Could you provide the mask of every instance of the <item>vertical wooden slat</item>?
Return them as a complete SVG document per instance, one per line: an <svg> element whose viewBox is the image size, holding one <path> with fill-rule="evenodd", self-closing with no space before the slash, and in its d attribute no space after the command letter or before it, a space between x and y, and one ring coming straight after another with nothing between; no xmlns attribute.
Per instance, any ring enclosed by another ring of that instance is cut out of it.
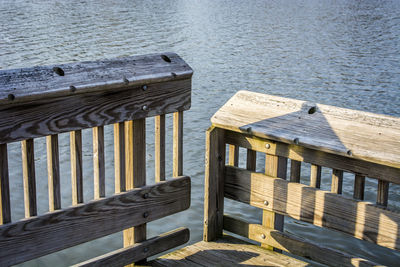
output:
<svg viewBox="0 0 400 267"><path fill-rule="evenodd" d="M284 179L288 178L287 177L287 158L271 155L266 154L265 165L265 174L270 176L277 177ZM262 221L262 225L269 228L281 231L283 231L284 225L284 216L268 210L263 210ZM280 251L275 249L271 246L265 244L261 246L271 250ZM264 203L267 205L270 203Z"/></svg>
<svg viewBox="0 0 400 267"><path fill-rule="evenodd" d="M60 180L59 161L58 135L51 135L46 137L47 157L48 182L49 206L49 211L59 210L61 207Z"/></svg>
<svg viewBox="0 0 400 267"><path fill-rule="evenodd" d="M146 185L146 149L145 126L145 119L137 119L139 120L125 122L125 148L126 170L126 190L129 190ZM126 247L142 241L146 239L146 224L142 224L142 225L124 230L124 247ZM143 216L148 216L145 210L143 210Z"/></svg>
<svg viewBox="0 0 400 267"><path fill-rule="evenodd" d="M290 177L290 181L293 182L299 183L300 181L301 165L301 161L291 160Z"/></svg>
<svg viewBox="0 0 400 267"><path fill-rule="evenodd" d="M28 140L21 141L22 155L23 174L24 194L25 217L27 218L38 215L37 214L36 191L35 171L34 156L34 139L26 139Z"/></svg>
<svg viewBox="0 0 400 267"><path fill-rule="evenodd" d="M246 169L251 171L255 171L256 169L256 151L249 149L247 149L247 154Z"/></svg>
<svg viewBox="0 0 400 267"><path fill-rule="evenodd" d="M82 134L80 130L70 132L70 146L71 168L71 173L72 195L72 205L76 205L83 202L83 185L82 162Z"/></svg>
<svg viewBox="0 0 400 267"><path fill-rule="evenodd" d="M164 181L165 179L165 115L155 116L155 176L156 182Z"/></svg>
<svg viewBox="0 0 400 267"><path fill-rule="evenodd" d="M11 222L10 202L9 185L8 159L7 150L7 144L0 144L0 225L5 224Z"/></svg>
<svg viewBox="0 0 400 267"><path fill-rule="evenodd" d="M389 184L389 182L382 180L378 180L377 196L377 200L376 202L378 205L387 206L388 204Z"/></svg>
<svg viewBox="0 0 400 267"><path fill-rule="evenodd" d="M178 111L180 112L175 112L173 115L173 176L175 177L183 175L183 111Z"/></svg>
<svg viewBox="0 0 400 267"><path fill-rule="evenodd" d="M356 174L355 177L354 183L354 187L353 198L356 199L360 200L364 200L365 179L365 176L360 175Z"/></svg>
<svg viewBox="0 0 400 267"><path fill-rule="evenodd" d="M341 170L333 169L332 176L331 192L334 193L338 194L342 194L343 175L343 171Z"/></svg>
<svg viewBox="0 0 400 267"><path fill-rule="evenodd" d="M93 127L93 158L94 180L94 198L97 199L105 196L105 172L104 149L104 126Z"/></svg>
<svg viewBox="0 0 400 267"><path fill-rule="evenodd" d="M310 181L310 185L311 187L320 188L321 182L321 170L322 170L321 166L316 165L312 164L311 166Z"/></svg>
<svg viewBox="0 0 400 267"><path fill-rule="evenodd" d="M205 185L204 208L204 219L203 240L208 242L222 236L223 228L224 197L224 177L225 153L224 130L212 127L206 131L206 149L205 172Z"/></svg>
<svg viewBox="0 0 400 267"><path fill-rule="evenodd" d="M118 193L123 192L126 190L125 181L125 151L124 122L119 122L121 123L115 123L114 126L114 152L115 174L115 193Z"/></svg>
<svg viewBox="0 0 400 267"><path fill-rule="evenodd" d="M229 145L229 159L228 157L229 162L228 165L233 166L238 166L239 156L239 146L231 145Z"/></svg>

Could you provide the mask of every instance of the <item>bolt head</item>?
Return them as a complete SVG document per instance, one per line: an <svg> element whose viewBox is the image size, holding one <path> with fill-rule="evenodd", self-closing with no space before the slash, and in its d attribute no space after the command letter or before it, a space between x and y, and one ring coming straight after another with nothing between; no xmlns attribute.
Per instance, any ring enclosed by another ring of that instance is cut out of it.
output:
<svg viewBox="0 0 400 267"><path fill-rule="evenodd" d="M144 218L146 218L150 215L149 214L148 212L144 212L143 215Z"/></svg>
<svg viewBox="0 0 400 267"><path fill-rule="evenodd" d="M267 143L265 146L267 150L268 149L271 147L270 144Z"/></svg>
<svg viewBox="0 0 400 267"><path fill-rule="evenodd" d="M149 250L146 246L144 249L144 252L148 252Z"/></svg>
<svg viewBox="0 0 400 267"><path fill-rule="evenodd" d="M147 194L146 192L143 196L144 199L147 199L149 196L148 192Z"/></svg>
<svg viewBox="0 0 400 267"><path fill-rule="evenodd" d="M148 107L145 105L142 107L143 112L144 111L146 111Z"/></svg>
<svg viewBox="0 0 400 267"><path fill-rule="evenodd" d="M264 202L264 205L268 206L269 204L269 203L266 199Z"/></svg>
<svg viewBox="0 0 400 267"><path fill-rule="evenodd" d="M148 87L146 86L148 85L143 85L142 88L143 91L146 91Z"/></svg>
<svg viewBox="0 0 400 267"><path fill-rule="evenodd" d="M264 239L266 238L266 235L265 234L261 234L261 238Z"/></svg>

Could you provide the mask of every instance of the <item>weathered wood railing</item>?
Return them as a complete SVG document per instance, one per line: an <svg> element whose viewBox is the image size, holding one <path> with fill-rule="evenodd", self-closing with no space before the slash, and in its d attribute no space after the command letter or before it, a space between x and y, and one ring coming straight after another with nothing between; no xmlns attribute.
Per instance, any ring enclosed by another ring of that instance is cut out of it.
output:
<svg viewBox="0 0 400 267"><path fill-rule="evenodd" d="M183 176L182 153L183 112L190 108L192 70L180 57L172 53L166 53L109 60L0 71L0 225L0 266L9 266L54 252L116 232L124 230L124 248L85 262L80 265L90 265L94 264L120 266L141 260L187 242L189 238L189 231L184 227L148 240L146 234L146 223L186 209L190 206L190 177ZM14 222L11 217L8 160L7 143L21 141L22 146L23 180L26 219ZM34 144L34 138L46 136L47 146L49 213L41 214L37 213ZM72 187L72 207L61 209L58 133L70 132L71 177ZM83 196L82 135L81 129L93 128L94 201L84 202ZM115 195L105 197L105 168L109 166L104 159L104 127L108 124L114 124ZM146 187L146 139L145 118L155 116L156 184ZM173 175L176 179L165 181L165 116L173 112Z"/></svg>
<svg viewBox="0 0 400 267"><path fill-rule="evenodd" d="M267 248L286 251L330 265L339 266L351 266L361 264L367 266L375 265L375 263L344 252L321 246L283 232L284 216L340 231L391 249L400 250L400 213L387 209L389 183L400 184L400 119L392 117L334 107L244 91L240 91L225 104L212 118L212 127L207 131L204 230L204 241L210 241L222 236L223 229L259 242ZM249 223L224 214L224 197L245 203L263 209L262 225ZM378 179L376 204L363 201L365 177ZM342 196L343 172L353 173L355 177L353 199ZM321 190L321 167L332 168L331 192ZM311 163L310 185L300 184L300 172L302 162ZM256 172L256 151L265 154L265 173ZM247 149L246 169L238 168L239 147ZM288 170L288 159L290 159L290 180L286 181ZM227 163L225 163L227 145L229 149Z"/></svg>

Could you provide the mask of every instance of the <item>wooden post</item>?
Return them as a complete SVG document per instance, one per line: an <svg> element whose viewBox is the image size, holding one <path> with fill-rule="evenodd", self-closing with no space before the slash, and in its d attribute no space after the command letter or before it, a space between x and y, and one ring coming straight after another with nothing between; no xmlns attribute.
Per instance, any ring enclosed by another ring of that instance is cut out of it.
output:
<svg viewBox="0 0 400 267"><path fill-rule="evenodd" d="M384 206L386 207L388 203L389 183L389 182L382 180L378 180L377 199L376 203L379 205Z"/></svg>
<svg viewBox="0 0 400 267"><path fill-rule="evenodd" d="M23 174L24 194L25 217L28 218L37 215L36 192L35 168L34 159L34 139L26 139L28 140L21 141L22 155Z"/></svg>
<svg viewBox="0 0 400 267"><path fill-rule="evenodd" d="M114 126L114 153L115 175L115 193L118 193L123 192L126 190L125 181L125 151L124 122L119 122L121 123L115 123Z"/></svg>
<svg viewBox="0 0 400 267"><path fill-rule="evenodd" d="M343 171L341 170L333 169L332 176L331 192L334 193L338 194L342 194L343 175Z"/></svg>
<svg viewBox="0 0 400 267"><path fill-rule="evenodd" d="M249 149L247 149L247 154L246 169L251 171L255 171L256 169L256 151Z"/></svg>
<svg viewBox="0 0 400 267"><path fill-rule="evenodd" d="M228 157L229 162L228 165L233 166L238 166L239 154L239 146L231 145L229 145L229 159Z"/></svg>
<svg viewBox="0 0 400 267"><path fill-rule="evenodd" d="M312 164L311 167L310 184L311 187L320 188L321 182L321 170L322 170L321 166L316 165Z"/></svg>
<svg viewBox="0 0 400 267"><path fill-rule="evenodd" d="M82 163L82 137L81 130L79 130L70 132L70 147L71 169L71 173L72 195L72 205L76 205L83 202L83 186Z"/></svg>
<svg viewBox="0 0 400 267"><path fill-rule="evenodd" d="M7 150L7 144L0 144L0 225L5 224L11 222L10 202L9 185L8 159Z"/></svg>
<svg viewBox="0 0 400 267"><path fill-rule="evenodd" d="M205 186L204 209L204 218L203 241L212 241L222 236L223 228L224 197L224 177L225 153L224 130L211 126L206 133L206 147L205 170Z"/></svg>
<svg viewBox="0 0 400 267"><path fill-rule="evenodd" d="M105 196L105 172L104 149L104 126L93 127L93 158L94 180L94 198L97 199Z"/></svg>
<svg viewBox="0 0 400 267"><path fill-rule="evenodd" d="M265 174L269 176L278 177L283 179L287 179L287 158L266 154L265 165ZM276 230L283 231L284 225L284 216L268 210L263 210L262 225L268 228L274 229ZM275 249L268 245L263 244L262 246L270 250L274 250L280 252L280 250Z"/></svg>
<svg viewBox="0 0 400 267"><path fill-rule="evenodd" d="M145 119L137 119L139 120L125 122L125 148L126 170L126 190L129 190L146 185L146 152ZM130 246L138 242L146 240L146 223L141 225L124 230L124 247ZM147 212L143 210L143 216L148 216Z"/></svg>
<svg viewBox="0 0 400 267"><path fill-rule="evenodd" d="M155 178L156 182L164 181L165 179L165 115L155 116Z"/></svg>
<svg viewBox="0 0 400 267"><path fill-rule="evenodd" d="M175 112L173 115L173 176L175 177L183 175L183 111L178 111L180 112Z"/></svg>
<svg viewBox="0 0 400 267"><path fill-rule="evenodd" d="M290 177L290 181L293 182L299 183L300 181L301 165L301 161L291 160Z"/></svg>
<svg viewBox="0 0 400 267"><path fill-rule="evenodd" d="M356 174L355 177L354 183L354 187L353 198L356 199L360 200L364 200L365 179L365 178L366 177L358 174Z"/></svg>
<svg viewBox="0 0 400 267"><path fill-rule="evenodd" d="M46 137L47 157L48 182L49 206L49 211L57 210L61 208L61 204L60 181L59 158L58 135L51 135Z"/></svg>

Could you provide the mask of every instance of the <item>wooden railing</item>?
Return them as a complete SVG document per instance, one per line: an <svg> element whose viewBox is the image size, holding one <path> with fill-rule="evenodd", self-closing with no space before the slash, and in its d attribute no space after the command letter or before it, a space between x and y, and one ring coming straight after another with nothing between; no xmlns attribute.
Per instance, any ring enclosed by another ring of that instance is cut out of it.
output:
<svg viewBox="0 0 400 267"><path fill-rule="evenodd" d="M190 108L192 70L177 54L167 53L90 62L0 71L0 225L0 266L8 266L26 261L120 231L124 230L124 248L85 262L80 265L98 265L121 266L132 263L185 243L189 238L189 230L185 227L147 240L146 223L189 208L190 204L190 177L183 176L182 159L183 111ZM9 177L7 143L21 141L22 153L25 220L13 221L11 217ZM45 178L35 176L34 138L46 136L48 177L49 213L37 214L36 180ZM61 209L58 133L70 132L72 207ZM93 136L94 200L84 202L83 174L82 157L82 130L86 128L92 128ZM114 124L115 195L105 196L106 168L110 167L104 156L104 127L108 124ZM156 184L146 186L146 118L155 116ZM175 179L165 181L165 116L173 112L173 175Z"/></svg>
<svg viewBox="0 0 400 267"><path fill-rule="evenodd" d="M352 266L361 264L372 267L375 263L357 256L313 243L293 235L283 232L284 216L346 233L356 238L365 240L395 250L400 250L400 213L387 209L389 184L400 184L400 119L392 117L334 107L244 91L240 91L225 104L212 118L212 125L207 134L205 188L204 241L210 241L222 236L223 229L257 241L269 249L282 250L326 264L336 266ZM224 214L224 197L254 206L263 210L262 224L253 224ZM366 177L379 180L376 191L376 203L363 202L365 181ZM354 186L353 199L344 197L342 193L343 175L344 171L354 174ZM332 168L331 191L321 190L321 167ZM310 164L310 185L300 184L302 162ZM265 154L265 169L261 172L256 170L256 152ZM246 168L239 168L239 147L247 149ZM226 153L230 157L225 161Z"/></svg>

